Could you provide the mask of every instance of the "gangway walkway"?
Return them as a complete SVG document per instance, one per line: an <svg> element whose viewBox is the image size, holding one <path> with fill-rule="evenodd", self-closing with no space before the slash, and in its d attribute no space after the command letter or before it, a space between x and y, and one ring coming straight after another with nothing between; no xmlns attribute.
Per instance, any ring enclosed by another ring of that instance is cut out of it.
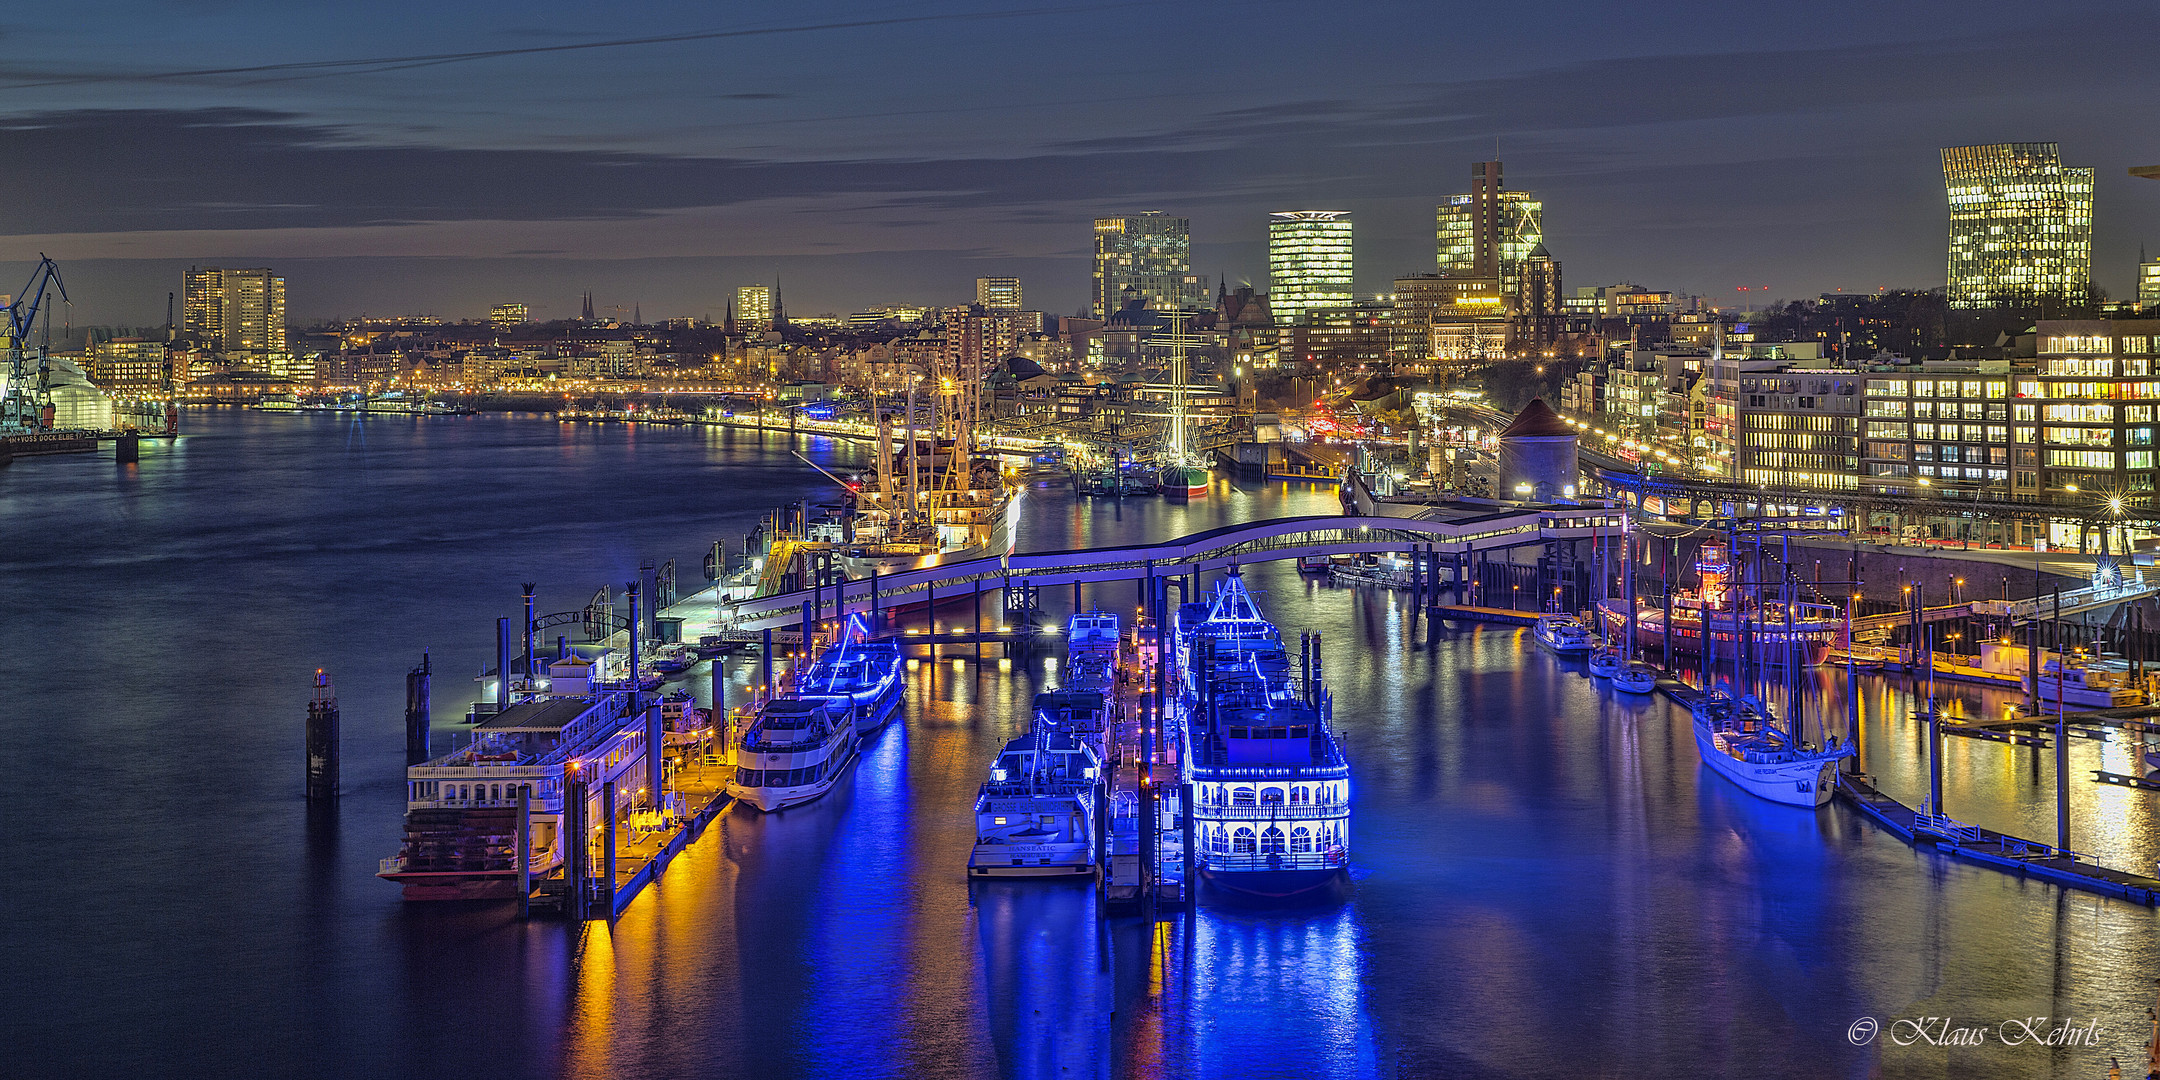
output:
<svg viewBox="0 0 2160 1080"><path fill-rule="evenodd" d="M988 556L849 582L756 597L720 606L717 621L735 630L748 630L797 625L804 606L816 603L821 619L924 601L926 594L990 583L1039 587L1178 576L1242 564L1329 555L1405 551L1416 545L1429 545L1443 555L1459 555L1610 534L1620 512L1604 506L1494 507L1492 513L1444 521L1418 517L1317 515L1268 519L1218 528L1155 544Z"/></svg>

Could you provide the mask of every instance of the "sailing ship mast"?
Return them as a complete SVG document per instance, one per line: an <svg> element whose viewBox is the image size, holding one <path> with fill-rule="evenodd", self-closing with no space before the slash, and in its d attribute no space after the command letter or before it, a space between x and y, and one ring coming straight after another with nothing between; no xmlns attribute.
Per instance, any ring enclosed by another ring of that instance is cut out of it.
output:
<svg viewBox="0 0 2160 1080"><path fill-rule="evenodd" d="M1166 314L1171 326L1171 408L1167 446L1170 466L1183 466L1188 464L1186 419L1188 372L1186 321L1191 317L1189 312L1177 311Z"/></svg>

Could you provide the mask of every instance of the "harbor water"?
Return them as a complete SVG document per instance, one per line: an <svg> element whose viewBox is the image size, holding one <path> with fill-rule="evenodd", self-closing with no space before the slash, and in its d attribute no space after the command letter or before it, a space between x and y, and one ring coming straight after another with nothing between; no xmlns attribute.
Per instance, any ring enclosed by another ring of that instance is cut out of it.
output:
<svg viewBox="0 0 2160 1080"><path fill-rule="evenodd" d="M0 469L0 852L16 877L1 940L8 1075L985 1077L1874 1076L2094 1077L2141 1061L2160 958L2154 911L1915 851L1840 804L1812 813L1752 800L1701 768L1685 711L1663 699L1623 698L1508 627L1429 623L1398 593L1332 587L1271 563L1246 570L1264 608L1287 634L1319 631L1353 774L1352 880L1341 902L1292 912L1204 906L1189 919L1101 921L1085 885L966 880L973 798L992 754L1025 725L1031 694L1058 681L1057 655L975 661L972 645L911 666L908 707L827 799L776 815L728 814L613 926L518 921L511 905L407 904L373 873L401 836L404 672L430 649L443 732L477 691L498 616L519 614L519 582L538 582L542 613L580 608L603 583L622 589L642 559L674 559L686 593L711 542L740 539L774 504L832 491L792 450L831 468L860 462L848 444L706 428L563 424L535 416L355 417L192 411L178 444L146 443L135 465L81 455ZM1205 500L1078 501L1060 486L1032 489L1021 514L1022 547L1055 549L1145 542L1249 518L1338 510L1330 489L1218 481ZM1945 752L1947 809L1965 821L2044 840L2053 838L2053 752L1951 739ZM2121 744L2072 745L2073 847L2107 864L2149 873L2160 854L2154 794L2090 783L2090 768L2134 771ZM1915 805L1927 790L1923 750L1902 678L1860 676L1870 767L1885 791ZM331 675L343 707L343 799L311 814L301 789L304 708L316 667ZM2008 1045L2001 1024L2044 1017L2096 1024L2096 1045ZM1894 1024L1929 1017L1988 1029L1979 1046L1897 1045ZM1822 670L1808 689L1811 713L1843 724L1845 675ZM692 676L694 690L739 699L755 661ZM1938 683L1952 710L1999 711L2002 692ZM1090 586L1088 605L1132 610L1133 585ZM1070 610L1070 591L1043 590L1051 617Z"/></svg>

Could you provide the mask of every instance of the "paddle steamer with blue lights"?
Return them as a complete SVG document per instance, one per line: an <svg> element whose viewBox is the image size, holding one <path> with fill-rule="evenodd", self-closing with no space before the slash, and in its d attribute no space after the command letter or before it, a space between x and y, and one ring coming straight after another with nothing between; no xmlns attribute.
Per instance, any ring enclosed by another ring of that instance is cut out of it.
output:
<svg viewBox="0 0 2160 1080"><path fill-rule="evenodd" d="M1180 697L1184 712L1180 758L1194 798L1194 865L1209 886L1251 898L1285 899L1309 896L1333 887L1346 875L1349 837L1349 766L1331 727L1332 699L1322 685L1317 636L1303 638L1296 672L1276 627L1262 616L1234 567L1204 603L1185 604L1179 613Z"/></svg>
<svg viewBox="0 0 2160 1080"><path fill-rule="evenodd" d="M838 639L821 653L798 680L798 697L824 701L830 711L850 718L859 736L867 736L881 729L898 712L904 687L904 663L897 643L868 641L869 628L866 617L859 613L849 617Z"/></svg>

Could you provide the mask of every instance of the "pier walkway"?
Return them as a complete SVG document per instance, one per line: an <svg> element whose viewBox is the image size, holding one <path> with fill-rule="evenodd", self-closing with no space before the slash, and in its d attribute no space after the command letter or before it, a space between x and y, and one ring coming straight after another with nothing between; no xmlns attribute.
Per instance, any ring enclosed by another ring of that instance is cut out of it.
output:
<svg viewBox="0 0 2160 1080"><path fill-rule="evenodd" d="M1321 515L1268 519L1218 528L1155 544L987 556L834 585L757 597L721 606L715 621L738 631L799 625L803 606L818 603L822 619L919 602L929 593L991 584L1041 587L1179 576L1251 563L1333 555L1406 551L1425 544L1444 556L1464 558L1483 552L1555 541L1590 538L1618 527L1619 511L1601 506L1532 507L1467 505L1441 517L1347 516Z"/></svg>
<svg viewBox="0 0 2160 1080"><path fill-rule="evenodd" d="M2075 852L2064 852L2042 842L2015 837L1911 808L1876 789L1866 776L1839 771L1838 794L1876 824L1915 847L1932 849L1950 856L2063 887L2086 890L2145 905L2160 905L2160 879L2118 870L2079 860ZM1670 676L1658 678L1657 691L1690 709L1701 698L1701 690Z"/></svg>

